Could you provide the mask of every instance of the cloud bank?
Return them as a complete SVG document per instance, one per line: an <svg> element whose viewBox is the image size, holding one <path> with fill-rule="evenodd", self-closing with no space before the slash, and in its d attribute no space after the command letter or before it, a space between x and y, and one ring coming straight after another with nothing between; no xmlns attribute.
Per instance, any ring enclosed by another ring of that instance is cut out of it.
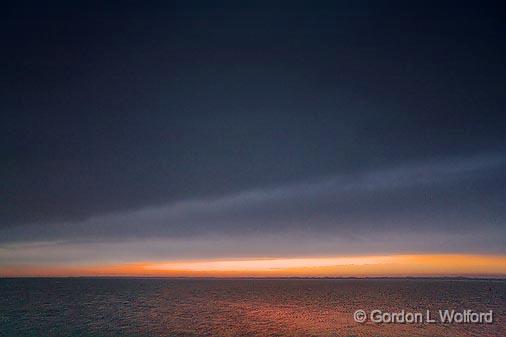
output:
<svg viewBox="0 0 506 337"><path fill-rule="evenodd" d="M212 256L292 256L303 255L375 253L426 251L451 252L463 251L504 253L504 227L505 213L502 201L506 199L504 172L506 165L506 157L497 155L483 155L449 160L434 160L378 170L323 178L317 180L274 187L254 189L210 199L183 200L179 202L93 217L78 222L34 224L4 228L0 234L2 263L43 260L53 262L94 260L106 256L109 260L198 258Z"/></svg>

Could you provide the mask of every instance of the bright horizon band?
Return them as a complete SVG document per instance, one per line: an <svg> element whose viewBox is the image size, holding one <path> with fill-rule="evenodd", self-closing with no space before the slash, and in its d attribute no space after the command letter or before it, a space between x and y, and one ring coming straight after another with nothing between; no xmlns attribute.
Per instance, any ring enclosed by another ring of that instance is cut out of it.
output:
<svg viewBox="0 0 506 337"><path fill-rule="evenodd" d="M64 265L16 265L1 267L0 276L4 277L27 276L136 276L199 277L401 277L408 276L419 277L456 276L506 278L506 255L437 254L420 254L418 255L389 255L291 258L218 259L210 260L196 260L157 262L141 262L110 264Z"/></svg>

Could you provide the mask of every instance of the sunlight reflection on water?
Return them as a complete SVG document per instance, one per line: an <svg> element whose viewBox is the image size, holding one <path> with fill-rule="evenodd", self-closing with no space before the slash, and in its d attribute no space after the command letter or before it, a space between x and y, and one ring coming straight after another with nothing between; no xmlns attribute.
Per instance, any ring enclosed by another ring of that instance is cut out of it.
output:
<svg viewBox="0 0 506 337"><path fill-rule="evenodd" d="M506 336L506 281L448 280L300 280L296 279L274 280L246 279L238 280L198 279L0 279L0 336L165 336L410 336ZM353 312L358 309L391 311L400 310L436 310L443 309L494 310L495 324L428 325L424 324L360 324L353 321Z"/></svg>

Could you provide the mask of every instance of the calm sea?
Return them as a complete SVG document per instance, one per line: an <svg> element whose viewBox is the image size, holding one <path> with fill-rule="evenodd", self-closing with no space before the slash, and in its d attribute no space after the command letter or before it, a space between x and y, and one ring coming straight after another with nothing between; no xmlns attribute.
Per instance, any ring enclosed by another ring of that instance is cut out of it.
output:
<svg viewBox="0 0 506 337"><path fill-rule="evenodd" d="M60 279L0 279L0 336L12 337L21 336L112 336L358 336L410 336L506 336L506 281L474 280L359 280L239 279L151 279L133 278L113 279L64 278ZM483 311L494 310L493 324L398 324L356 323L352 315L357 309L391 312L407 311L422 312L429 310L436 315L438 311L446 309Z"/></svg>

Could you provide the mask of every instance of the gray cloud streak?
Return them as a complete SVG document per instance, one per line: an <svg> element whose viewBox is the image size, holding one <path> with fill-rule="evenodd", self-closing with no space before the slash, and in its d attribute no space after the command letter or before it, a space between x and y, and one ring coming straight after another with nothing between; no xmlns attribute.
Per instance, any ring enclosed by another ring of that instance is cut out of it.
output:
<svg viewBox="0 0 506 337"><path fill-rule="evenodd" d="M250 190L213 199L188 200L161 206L151 207L119 213L97 216L78 222L27 225L7 228L0 232L2 242L59 241L112 241L164 237L168 238L201 237L217 235L255 235L294 232L318 235L334 234L344 236L352 232L357 236L372 231L403 231L408 232L473 231L477 228L488 228L491 236L504 232L503 225L505 217L502 204L506 193L503 188L506 160L504 156L483 155L449 160L420 162L393 168L332 177L304 183L298 183L272 188Z"/></svg>

